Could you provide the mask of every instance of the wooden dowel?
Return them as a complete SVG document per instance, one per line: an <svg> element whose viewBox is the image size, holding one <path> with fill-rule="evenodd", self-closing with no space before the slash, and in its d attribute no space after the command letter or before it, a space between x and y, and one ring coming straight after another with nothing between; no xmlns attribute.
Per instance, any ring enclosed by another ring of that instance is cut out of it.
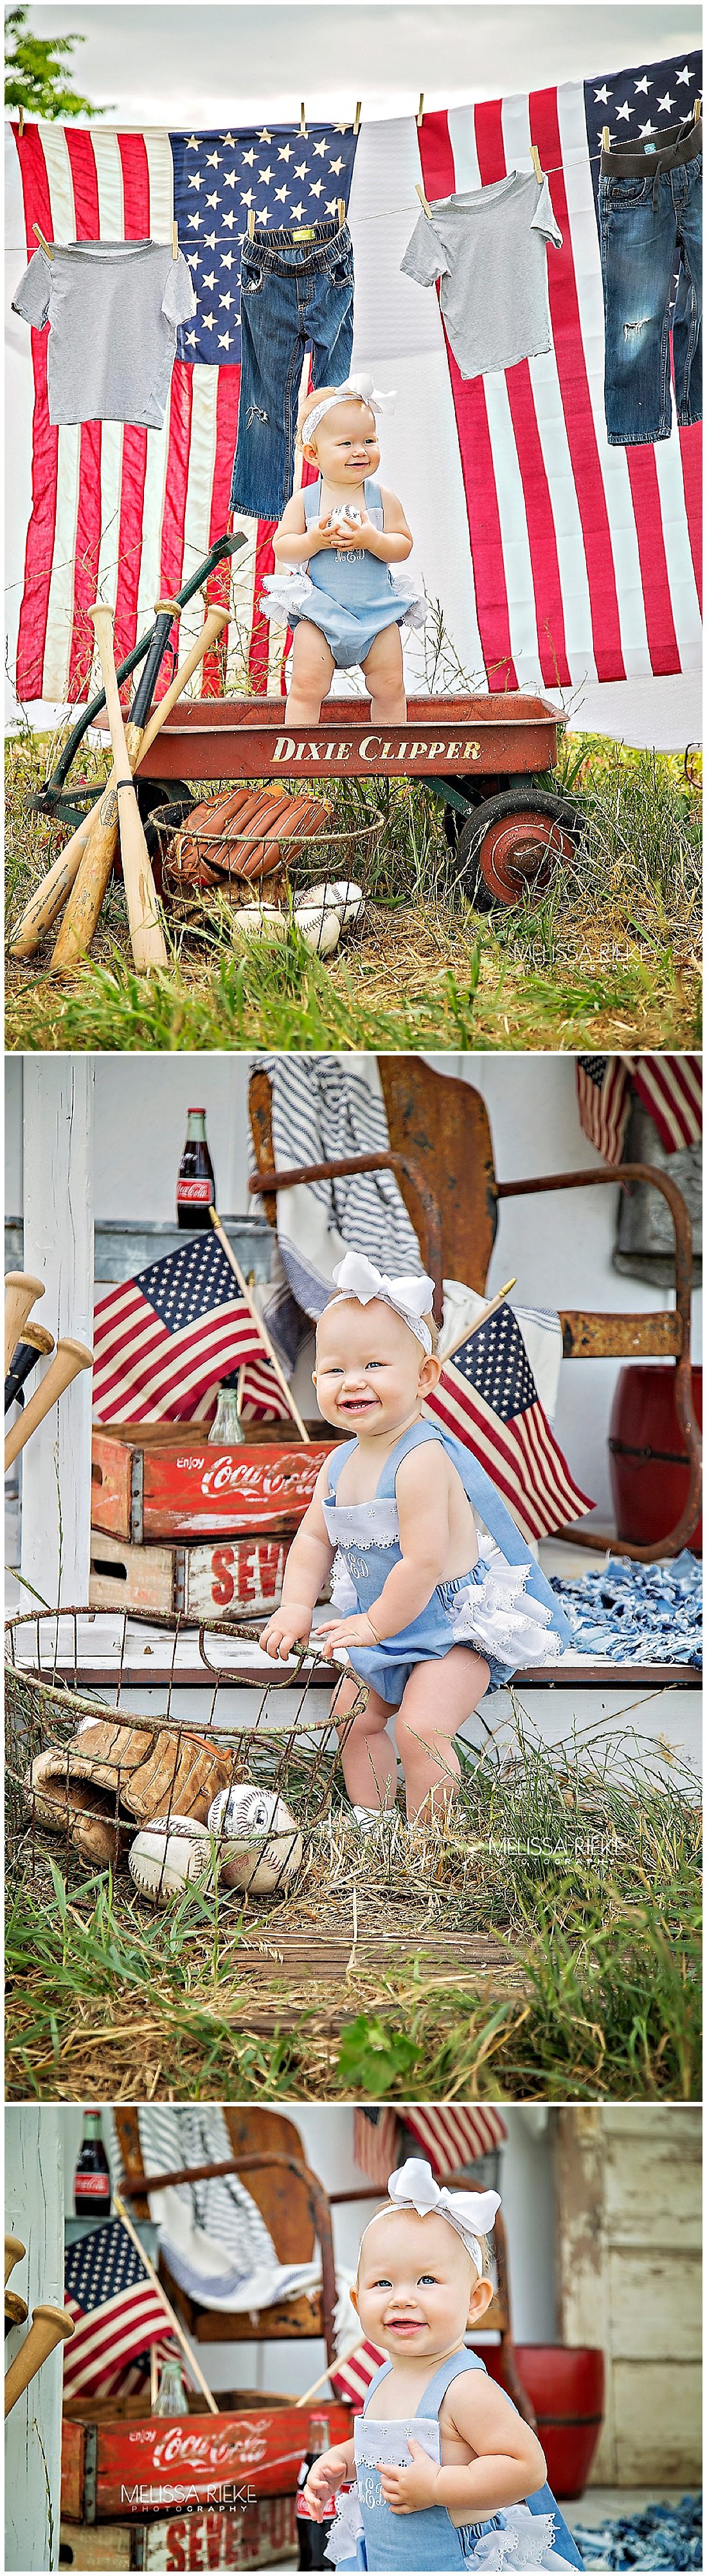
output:
<svg viewBox="0 0 707 2576"><path fill-rule="evenodd" d="M419 198L426 216L431 220L431 209L421 184L417 181L415 184L415 190Z"/></svg>
<svg viewBox="0 0 707 2576"><path fill-rule="evenodd" d="M302 2396L298 2397L294 2402L297 2407L305 2407L331 2377L332 2372L340 2368L360 2346L362 2339L360 2332L355 2339L342 2350Z"/></svg>
<svg viewBox="0 0 707 2576"><path fill-rule="evenodd" d="M211 1222L217 1233L226 1257L233 1271L267 1356L273 1368L290 1413L298 1428L303 1441L311 1446L310 1437L293 1397L286 1377L263 1320L254 1306L245 1277L230 1244L224 1228L215 1208L211 1207L209 1212Z"/></svg>
<svg viewBox="0 0 707 2576"><path fill-rule="evenodd" d="M177 222L173 220L172 227L172 257L173 261L177 261L179 248L178 239L178 229Z"/></svg>
<svg viewBox="0 0 707 2576"><path fill-rule="evenodd" d="M162 2303L172 2331L185 2355L190 2372L206 2398L210 2411L215 2414L219 2414L219 2409L185 2333L173 2309L156 2270L147 2254L129 2217L118 2191L113 2194L115 2210L125 2228L150 2280Z"/></svg>
<svg viewBox="0 0 707 2576"><path fill-rule="evenodd" d="M538 147L535 145L531 145L530 150L530 156L538 185L542 185L544 176Z"/></svg>
<svg viewBox="0 0 707 2576"><path fill-rule="evenodd" d="M500 1289L492 1300L485 1304L481 1313L468 1325L461 1330L450 1348L444 1354L441 1364L443 1370L455 1354L501 1306L512 1289L517 1283L515 1275Z"/></svg>
<svg viewBox="0 0 707 2576"><path fill-rule="evenodd" d="M419 130L422 124L424 111L424 92L420 94L416 121Z"/></svg>
<svg viewBox="0 0 707 2576"><path fill-rule="evenodd" d="M74 2332L74 2324L66 2309L50 2304L41 2304L33 2309L32 2323L18 2354L10 2365L5 2378L5 2417L9 2413L58 2343L71 2337Z"/></svg>
<svg viewBox="0 0 707 2576"><path fill-rule="evenodd" d="M359 100L356 104L355 114L353 128L354 135L357 136L360 129L362 102Z"/></svg>

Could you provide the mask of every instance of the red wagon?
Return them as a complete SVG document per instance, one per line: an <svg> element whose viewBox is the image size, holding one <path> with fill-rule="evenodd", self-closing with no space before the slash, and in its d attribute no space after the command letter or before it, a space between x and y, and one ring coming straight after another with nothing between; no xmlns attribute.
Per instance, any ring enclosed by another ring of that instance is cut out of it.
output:
<svg viewBox="0 0 707 2576"><path fill-rule="evenodd" d="M325 782L333 778L401 778L422 780L444 802L446 835L455 849L459 881L479 908L517 903L530 883L540 893L558 859L569 862L576 845L580 821L576 804L554 792L547 779L557 759L558 715L542 698L515 694L411 698L404 725L374 728L368 700L328 700L318 725L293 731L287 727L282 699L237 698L179 702L142 765L143 796L153 815L162 800L174 807L191 803L190 782L204 780Z"/></svg>

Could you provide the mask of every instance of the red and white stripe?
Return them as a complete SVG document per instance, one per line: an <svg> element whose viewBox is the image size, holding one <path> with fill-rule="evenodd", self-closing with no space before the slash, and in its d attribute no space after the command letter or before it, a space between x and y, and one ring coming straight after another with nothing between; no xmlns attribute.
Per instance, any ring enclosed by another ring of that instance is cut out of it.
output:
<svg viewBox="0 0 707 2576"><path fill-rule="evenodd" d="M581 82L573 84L429 115L364 124L358 138L349 205L356 282L354 362L398 390L397 412L383 424L383 476L401 494L416 539L412 563L443 612L446 641L440 663L431 662L429 639L405 637L407 689L458 689L466 679L500 688L563 689L697 670L700 652L700 428L683 429L653 448L610 448L603 415L603 289ZM24 701L85 697L93 643L86 610L97 590L117 600L116 642L122 656L151 619L155 599L179 588L226 526L237 421L240 370L176 363L164 431L108 424L50 429L46 393L46 336L15 324L12 331L13 401L8 427L10 478L20 515L13 529L9 663ZM507 372L463 381L447 341L437 296L400 274L400 262L417 217L416 179L429 197L490 183L527 161L531 139L539 148L564 246L547 251L552 350ZM31 125L6 128L16 237L34 250L33 221L54 238L170 236L174 176L168 134ZM230 664L259 691L282 688L285 643L259 611L261 579L272 566L272 522L241 521L249 545L234 563ZM199 600L181 622L185 645L202 621ZM31 400L35 404L31 491L25 458ZM23 517L26 529L24 574L18 572ZM198 683L206 694L214 685L213 666Z"/></svg>
<svg viewBox="0 0 707 2576"><path fill-rule="evenodd" d="M507 2126L501 2114L494 2106L414 2105L405 2107L404 2117L406 2124L423 2150L438 2178L499 2148L507 2138Z"/></svg>
<svg viewBox="0 0 707 2576"><path fill-rule="evenodd" d="M702 1064L699 1056L639 1056L626 1059L637 1094L653 1118L665 1150L671 1153L699 1141L702 1133Z"/></svg>
<svg viewBox="0 0 707 2576"><path fill-rule="evenodd" d="M133 1279L122 1284L97 1303L94 1316L94 1410L99 1420L190 1420L201 1397L232 1369L263 1354L257 1330L245 1302L238 1297L175 1332L169 1332Z"/></svg>
<svg viewBox="0 0 707 2576"><path fill-rule="evenodd" d="M241 1408L242 1418L247 1421L254 1421L268 1417L278 1420L291 1419L291 1415L274 1370L266 1357L246 1363Z"/></svg>
<svg viewBox="0 0 707 2576"><path fill-rule="evenodd" d="M364 2339L346 2359L336 2364L329 2374L331 2387L336 2397L342 2402L350 2404L355 2415L361 2411L373 2378L387 2357L384 2351L369 2341Z"/></svg>
<svg viewBox="0 0 707 2576"><path fill-rule="evenodd" d="M580 1124L584 1133L608 1164L618 1164L621 1159L624 1137L630 1109L630 1095L626 1061L619 1057L607 1058L602 1083L597 1083L581 1062L577 1063L575 1073Z"/></svg>
<svg viewBox="0 0 707 2576"><path fill-rule="evenodd" d="M539 1401L506 1424L491 1410L449 1361L422 1411L439 1421L471 1449L505 1499L523 1535L535 1538L549 1536L593 1507L574 1482Z"/></svg>
<svg viewBox="0 0 707 2576"><path fill-rule="evenodd" d="M353 2153L356 2164L372 2183L384 2189L397 2161L401 2112L381 2105L375 2123L367 2116L365 2110L356 2108L354 2112Z"/></svg>
<svg viewBox="0 0 707 2576"><path fill-rule="evenodd" d="M91 2393L109 2395L123 2384L130 2364L155 2341L165 2341L166 2311L146 2277L131 2290L120 2292L93 2311L85 2312L69 2298L64 2302L76 2328L64 2349L64 2401Z"/></svg>

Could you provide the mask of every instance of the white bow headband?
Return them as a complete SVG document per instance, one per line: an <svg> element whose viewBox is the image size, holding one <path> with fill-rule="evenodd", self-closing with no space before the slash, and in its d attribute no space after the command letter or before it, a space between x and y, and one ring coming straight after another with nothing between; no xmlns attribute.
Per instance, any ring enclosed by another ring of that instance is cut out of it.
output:
<svg viewBox="0 0 707 2576"><path fill-rule="evenodd" d="M485 2193L451 2192L438 2186L428 2162L412 2157L390 2177L387 2186L390 2202L394 2208L414 2209L421 2218L432 2213L442 2217L453 2227L468 2251L480 2278L483 2271L483 2257L478 2237L493 2228L501 2197L494 2190Z"/></svg>
<svg viewBox="0 0 707 2576"><path fill-rule="evenodd" d="M396 391L386 393L374 388L372 377L360 372L352 376L333 393L326 396L306 417L302 424L300 434L303 442L311 440L324 414L336 404L351 398L361 399L375 416L393 413L397 399Z"/></svg>
<svg viewBox="0 0 707 2576"><path fill-rule="evenodd" d="M379 1272L367 1257L349 1250L332 1274L339 1293L332 1304L353 1298L364 1306L375 1299L387 1304L400 1316L421 1344L426 1354L431 1355L433 1345L429 1326L422 1318L431 1311L434 1294L434 1281L427 1276L419 1277L409 1275L393 1278Z"/></svg>

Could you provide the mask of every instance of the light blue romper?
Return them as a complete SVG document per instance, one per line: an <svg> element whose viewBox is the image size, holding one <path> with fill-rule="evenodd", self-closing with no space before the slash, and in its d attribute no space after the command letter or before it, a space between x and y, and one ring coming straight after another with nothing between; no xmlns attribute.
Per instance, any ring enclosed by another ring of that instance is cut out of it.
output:
<svg viewBox="0 0 707 2576"><path fill-rule="evenodd" d="M307 571L318 597L297 609L293 606L289 612L292 627L303 617L319 626L329 644L337 668L360 666L377 636L386 625L402 622L409 608L419 600L418 588L406 585L403 567L395 581L390 567L365 550L339 554L328 549L311 557ZM383 529L383 513L379 483L373 478L367 478L364 486L367 513L376 529ZM322 481L302 489L307 527L320 518Z"/></svg>
<svg viewBox="0 0 707 2576"><path fill-rule="evenodd" d="M551 1611L547 1632L565 1645L572 1634L562 1609L490 1478L466 1447L453 1435L425 1421L411 1427L388 1455L372 1503L337 1506L335 1496L342 1468L358 1447L356 1440L343 1445L331 1455L328 1466L329 1496L322 1501L327 1533L349 1575L359 1612L371 1610L392 1567L402 1561L394 1483L402 1461L415 1447L432 1441L441 1443L459 1474L463 1489L509 1565L529 1566L525 1594ZM481 1558L467 1574L438 1586L421 1614L395 1636L370 1649L357 1646L347 1650L353 1671L393 1707L399 1707L408 1678L419 1662L442 1658L454 1644L460 1597L477 1585L482 1596L488 1573ZM503 1664L480 1643L476 1649L489 1664L492 1691L504 1686L520 1662ZM473 1645L472 1635L461 1641Z"/></svg>
<svg viewBox="0 0 707 2576"><path fill-rule="evenodd" d="M393 2513L383 2495L378 2471L368 2467L358 2483L358 2498L365 2530L356 2543L356 2555L338 2560L338 2576L354 2570L416 2572L462 2570L476 2543L485 2533L504 2528L504 2511L472 2525L456 2529L445 2506L436 2505L403 2515ZM455 2379L470 2369L486 2370L481 2356L466 2349L443 2363L432 2377L417 2410L418 2418L437 2419L444 2396ZM577 2546L547 2484L525 2500L533 2515L554 2515L553 2547L576 2568L584 2567ZM374 2392L393 2367L387 2358L372 2380L362 2411L366 2415ZM508 2404L513 2403L502 2390Z"/></svg>

